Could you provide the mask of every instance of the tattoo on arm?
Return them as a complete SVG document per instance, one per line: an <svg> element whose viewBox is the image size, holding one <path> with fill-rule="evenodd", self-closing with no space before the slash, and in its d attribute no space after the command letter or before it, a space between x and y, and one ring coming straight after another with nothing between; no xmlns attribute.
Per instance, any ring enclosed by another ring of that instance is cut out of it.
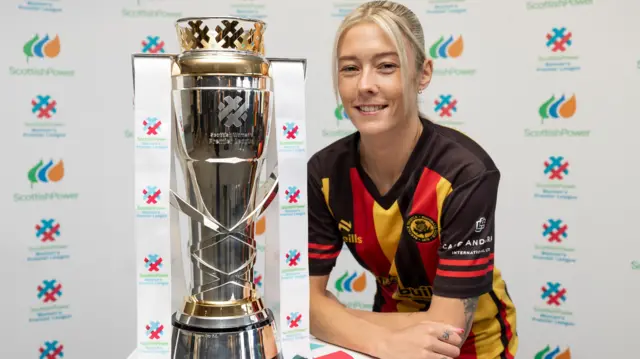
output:
<svg viewBox="0 0 640 359"><path fill-rule="evenodd" d="M464 305L465 325L465 332L463 336L463 342L465 341L469 334L471 330L475 313L478 303L478 296L473 298L463 299L462 301Z"/></svg>

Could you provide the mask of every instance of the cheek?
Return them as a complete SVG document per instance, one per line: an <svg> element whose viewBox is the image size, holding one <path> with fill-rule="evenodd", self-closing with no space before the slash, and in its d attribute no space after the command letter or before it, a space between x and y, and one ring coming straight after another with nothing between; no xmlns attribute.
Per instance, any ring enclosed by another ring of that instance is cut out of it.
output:
<svg viewBox="0 0 640 359"><path fill-rule="evenodd" d="M357 89L355 85L355 82L350 79L340 79L338 85L338 91L340 95L344 102L354 97L354 95L357 91Z"/></svg>

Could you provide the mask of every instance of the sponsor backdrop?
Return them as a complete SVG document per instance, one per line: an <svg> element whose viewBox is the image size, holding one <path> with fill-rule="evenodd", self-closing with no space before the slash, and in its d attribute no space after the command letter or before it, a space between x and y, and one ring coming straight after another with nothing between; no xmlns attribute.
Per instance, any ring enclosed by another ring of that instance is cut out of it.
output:
<svg viewBox="0 0 640 359"><path fill-rule="evenodd" d="M640 196L630 187L640 179L635 153L638 149L637 95L640 91L640 48L637 44L639 1L565 0L416 0L403 2L417 13L425 27L427 50L436 63L432 85L420 97L421 110L435 121L456 128L476 139L493 156L502 172L495 239L497 259L518 309L519 358L577 358L634 357L634 318L640 317L640 244L634 230ZM133 237L134 202L133 167L134 142L131 53L169 53L177 51L173 21L182 16L233 14L263 19L268 22L266 45L269 57L307 57L307 135L309 155L354 130L342 107L335 103L330 80L331 42L341 18L362 1L207 0L121 0L99 1L59 0L4 0L0 6L0 29L5 37L0 65L3 171L0 189L3 290L0 356L8 358L125 358L135 346L136 329L136 266L159 268L159 257L136 258ZM370 309L376 282L345 250L339 259L328 288L347 306ZM261 257L256 268L256 284L262 286L266 261Z"/></svg>

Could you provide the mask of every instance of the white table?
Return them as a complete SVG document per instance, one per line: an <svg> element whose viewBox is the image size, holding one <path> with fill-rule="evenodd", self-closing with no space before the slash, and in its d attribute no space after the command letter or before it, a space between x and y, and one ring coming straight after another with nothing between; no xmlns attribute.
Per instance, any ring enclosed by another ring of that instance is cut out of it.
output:
<svg viewBox="0 0 640 359"><path fill-rule="evenodd" d="M371 358L365 355L357 353L338 347L328 344L317 339L312 337L311 340L311 347L312 351L313 359L366 359ZM138 354L134 351L127 359L138 359Z"/></svg>

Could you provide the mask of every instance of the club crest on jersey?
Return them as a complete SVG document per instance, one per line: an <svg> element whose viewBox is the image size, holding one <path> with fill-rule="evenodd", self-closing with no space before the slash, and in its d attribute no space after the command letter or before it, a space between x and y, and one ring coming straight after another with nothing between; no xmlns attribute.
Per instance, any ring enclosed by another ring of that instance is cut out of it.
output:
<svg viewBox="0 0 640 359"><path fill-rule="evenodd" d="M424 243L432 241L438 236L438 229L437 225L435 221L429 217L419 214L415 214L410 216L406 222L406 230L412 238L418 242Z"/></svg>

